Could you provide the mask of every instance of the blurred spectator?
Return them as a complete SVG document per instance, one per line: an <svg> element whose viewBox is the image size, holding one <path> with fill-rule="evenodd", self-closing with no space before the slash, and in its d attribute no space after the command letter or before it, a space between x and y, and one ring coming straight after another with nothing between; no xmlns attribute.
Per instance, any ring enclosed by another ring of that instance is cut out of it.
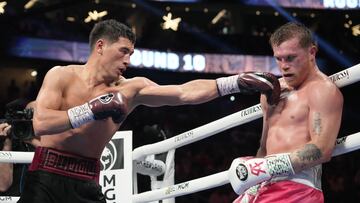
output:
<svg viewBox="0 0 360 203"><path fill-rule="evenodd" d="M16 81L15 79L11 79L9 86L7 88L7 97L8 101L11 101L16 99L19 98L20 94L20 88L17 86Z"/></svg>

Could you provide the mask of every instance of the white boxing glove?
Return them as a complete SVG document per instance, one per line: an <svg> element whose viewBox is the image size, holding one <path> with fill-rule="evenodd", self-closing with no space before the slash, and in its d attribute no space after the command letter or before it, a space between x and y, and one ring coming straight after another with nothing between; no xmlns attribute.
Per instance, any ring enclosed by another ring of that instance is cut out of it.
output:
<svg viewBox="0 0 360 203"><path fill-rule="evenodd" d="M243 194L247 189L262 182L266 181L274 177L282 176L286 176L294 174L294 171L290 159L289 154L273 154L275 155L270 155L263 158L251 158L245 157L234 159L232 163L228 172L228 177L232 187L235 192L239 195Z"/></svg>

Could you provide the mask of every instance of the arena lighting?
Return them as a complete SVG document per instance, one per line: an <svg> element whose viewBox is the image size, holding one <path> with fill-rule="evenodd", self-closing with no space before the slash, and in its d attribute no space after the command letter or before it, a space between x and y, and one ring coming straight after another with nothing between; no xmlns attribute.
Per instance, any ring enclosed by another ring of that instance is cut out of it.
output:
<svg viewBox="0 0 360 203"><path fill-rule="evenodd" d="M86 23L88 23L93 20L94 21L95 21L103 17L104 15L105 17L108 13L105 9L105 11L98 12L95 10L91 12L91 11L88 12L88 16L87 17L84 21Z"/></svg>
<svg viewBox="0 0 360 203"><path fill-rule="evenodd" d="M32 71L31 71L30 75L33 77L36 77L38 73L37 72L36 70Z"/></svg>
<svg viewBox="0 0 360 203"><path fill-rule="evenodd" d="M224 14L225 15L227 11L224 9L222 9L212 20L211 22L212 24L216 24L223 16L224 18Z"/></svg>
<svg viewBox="0 0 360 203"><path fill-rule="evenodd" d="M324 40L319 36L314 33L314 35L320 47L322 47L322 49L325 52L337 61L340 65L345 66L351 66L351 64L353 64L349 58L344 55L339 55L337 50L330 44ZM275 2L271 0L266 0L266 2L270 5L283 16L289 21L295 22L299 22L298 20L291 15L284 9Z"/></svg>
<svg viewBox="0 0 360 203"><path fill-rule="evenodd" d="M352 32L353 36L360 36L360 24L356 25L352 27Z"/></svg>
<svg viewBox="0 0 360 203"><path fill-rule="evenodd" d="M0 2L0 14L3 14L5 11L4 7L8 4L7 3L5 0L4 2Z"/></svg>
<svg viewBox="0 0 360 203"><path fill-rule="evenodd" d="M350 28L352 24L352 22L350 19L348 22L344 23L344 27L346 28Z"/></svg>
<svg viewBox="0 0 360 203"><path fill-rule="evenodd" d="M175 31L177 31L179 23L181 22L181 18L176 18L172 19L172 14L170 11L167 15L162 17L164 21L163 25L162 23L162 27L165 31L167 29L171 29Z"/></svg>
<svg viewBox="0 0 360 203"><path fill-rule="evenodd" d="M70 22L75 22L75 18L70 16L69 16L65 18L67 19L66 20Z"/></svg>
<svg viewBox="0 0 360 203"><path fill-rule="evenodd" d="M31 0L27 2L24 6L25 9L29 9L33 7L34 5L38 0Z"/></svg>
<svg viewBox="0 0 360 203"><path fill-rule="evenodd" d="M192 26L186 23L187 22L182 22L180 25L182 29L182 31L190 33L198 39L205 42L210 45L219 49L226 52L240 52L238 48L232 45L226 43L222 40L216 37L210 35L202 31L195 26ZM164 12L157 8L151 5L151 4L144 0L133 0L134 3L148 11L154 15L159 16L161 16L160 17L164 15ZM204 8L205 13L209 11L208 8Z"/></svg>

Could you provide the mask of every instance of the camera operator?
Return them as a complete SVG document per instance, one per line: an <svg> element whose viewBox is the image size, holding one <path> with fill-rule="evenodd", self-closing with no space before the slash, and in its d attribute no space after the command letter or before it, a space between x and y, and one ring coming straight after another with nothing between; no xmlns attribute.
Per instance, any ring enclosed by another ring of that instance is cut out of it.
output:
<svg viewBox="0 0 360 203"><path fill-rule="evenodd" d="M0 192L5 192L11 186L13 179L12 174L13 176L13 165L10 163L0 163L0 172L1 170L0 177ZM11 151L12 149L12 142L8 136L11 127L9 124L5 123L1 123L0 126L0 150L3 151Z"/></svg>
<svg viewBox="0 0 360 203"><path fill-rule="evenodd" d="M28 164L20 164L4 163L0 163L0 196L20 196L22 189L23 182L23 178L28 168ZM34 151L35 146L39 144L39 140L38 140L31 136L26 136L22 133L23 138L19 138L19 136L14 135L14 130L14 126L9 124L5 122L6 123L0 123L0 151ZM35 102L31 102L26 105L25 109L29 109L34 107Z"/></svg>

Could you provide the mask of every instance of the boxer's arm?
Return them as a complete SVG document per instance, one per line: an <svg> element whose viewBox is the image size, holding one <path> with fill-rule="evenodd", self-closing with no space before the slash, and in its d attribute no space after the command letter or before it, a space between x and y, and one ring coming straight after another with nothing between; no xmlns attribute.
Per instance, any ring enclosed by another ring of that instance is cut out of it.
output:
<svg viewBox="0 0 360 203"><path fill-rule="evenodd" d="M268 103L277 103L280 93L280 86L276 77L268 73L240 73L242 74L227 77L219 78L215 80L210 80L203 79L193 80L180 85L158 85L147 79L143 78L144 88L141 88L136 97L137 104L142 104L150 106L156 106L169 105L171 106L187 104L197 104L206 102L218 97L234 93L249 92L260 92L266 95Z"/></svg>
<svg viewBox="0 0 360 203"><path fill-rule="evenodd" d="M44 81L36 100L35 111L33 122L34 131L36 136L55 134L60 133L73 128L77 128L84 124L88 123L95 120L102 120L112 116L113 121L117 123L122 121L126 115L127 110L126 103L121 93L117 91L105 93L96 97L85 103L71 108L67 110L61 110L61 103L63 99L63 90L69 79L60 79L62 78L66 78L66 72L59 68L52 68L47 74L44 79ZM59 77L60 74L64 77Z"/></svg>
<svg viewBox="0 0 360 203"><path fill-rule="evenodd" d="M264 95L261 95L260 102L263 112L263 123L262 132L260 140L260 145L256 155L256 157L262 157L266 156L266 142L268 130L269 128L267 119L268 117L268 109L269 107L266 101L266 99Z"/></svg>
<svg viewBox="0 0 360 203"><path fill-rule="evenodd" d="M231 165L229 172L229 180L234 190L237 194L241 194L250 187L262 182L278 176L288 176L308 168L312 167L330 160L340 126L342 113L343 99L341 92L334 86L332 87L327 84L321 84L321 86L310 88L311 90L308 96L309 102L309 115L308 122L311 140L302 147L292 152L281 154L272 154L262 158L257 158L245 160L242 158L235 159Z"/></svg>
<svg viewBox="0 0 360 203"><path fill-rule="evenodd" d="M310 105L308 122L311 139L311 141L307 143L299 149L290 154L290 158L295 172L329 161L331 158L332 152L335 146L336 139L339 131L342 115L343 101L343 97L340 91L336 87L332 87L333 84L329 85L322 84L322 88L321 86L314 87L310 93L309 98Z"/></svg>
<svg viewBox="0 0 360 203"><path fill-rule="evenodd" d="M166 105L173 106L185 104L196 104L205 102L213 99L219 96L215 80L204 80L200 79L191 81L180 85L159 85L148 79L144 78L137 78L137 83L142 83L137 86L140 86L139 90L134 99L134 102L138 105L145 105L154 107Z"/></svg>
<svg viewBox="0 0 360 203"><path fill-rule="evenodd" d="M36 136L42 135L46 135L59 133L71 129L71 127L68 116L66 111L59 110L61 106L62 98L63 97L62 93L64 85L62 80L62 78L67 76L60 77L65 74L63 72L62 67L55 67L48 71L44 78L43 83L36 99L35 109L34 114L33 121L33 125L34 131Z"/></svg>
<svg viewBox="0 0 360 203"><path fill-rule="evenodd" d="M13 164L9 163L0 163L0 192L4 192L12 185L13 179ZM12 143L8 135L10 131L11 126L6 123L1 123L0 126L0 139L3 139L3 147L0 151L11 151L12 149Z"/></svg>

